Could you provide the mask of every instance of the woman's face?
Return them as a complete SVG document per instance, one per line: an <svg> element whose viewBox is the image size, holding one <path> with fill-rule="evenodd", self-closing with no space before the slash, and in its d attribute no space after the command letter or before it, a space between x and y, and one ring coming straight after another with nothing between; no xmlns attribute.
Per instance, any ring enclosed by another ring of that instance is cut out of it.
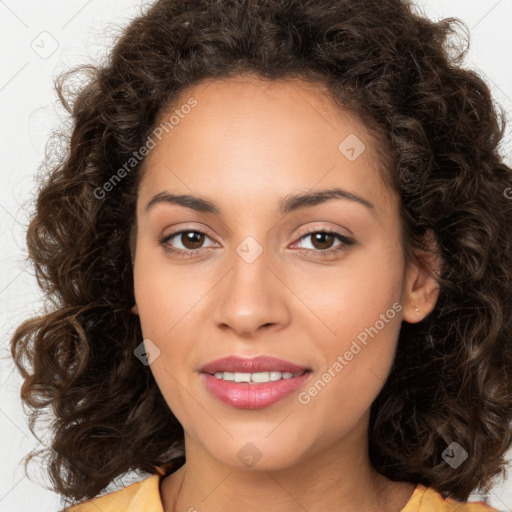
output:
<svg viewBox="0 0 512 512"><path fill-rule="evenodd" d="M185 430L187 447L231 467L285 468L325 450L346 452L365 443L370 405L379 393L392 366L401 320L418 321L429 311L415 312L411 294L419 275L415 266L406 267L402 254L397 196L385 186L377 170L383 159L362 124L352 115L340 113L318 88L295 81L264 82L239 78L198 85L183 94L170 123L153 138L157 143L147 157L137 205L137 231L134 267L136 301L152 371L167 403ZM296 366L262 360L262 366L230 366L223 362L205 369L206 364L231 355L244 360L266 355ZM330 188L343 192L306 199ZM173 196L193 196L179 202ZM262 383L244 382L248 378Z"/></svg>

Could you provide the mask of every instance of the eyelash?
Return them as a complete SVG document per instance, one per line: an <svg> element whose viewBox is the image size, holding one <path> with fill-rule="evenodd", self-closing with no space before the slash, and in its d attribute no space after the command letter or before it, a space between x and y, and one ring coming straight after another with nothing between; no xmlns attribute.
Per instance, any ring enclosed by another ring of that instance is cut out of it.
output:
<svg viewBox="0 0 512 512"><path fill-rule="evenodd" d="M298 241L310 235L321 233L327 233L335 236L342 244L325 250L305 249L298 249L302 251L313 251L317 256L324 257L328 257L340 251L346 251L351 246L355 244L355 241L341 234L334 230L328 228L300 232ZM203 231L196 229L184 229L170 234L161 239L160 243L163 247L165 251L173 254L177 256L185 256L192 257L192 253L200 253L207 248L202 248L186 250L178 249L170 247L167 242L175 237L184 233L197 233L202 234L209 238L208 234Z"/></svg>

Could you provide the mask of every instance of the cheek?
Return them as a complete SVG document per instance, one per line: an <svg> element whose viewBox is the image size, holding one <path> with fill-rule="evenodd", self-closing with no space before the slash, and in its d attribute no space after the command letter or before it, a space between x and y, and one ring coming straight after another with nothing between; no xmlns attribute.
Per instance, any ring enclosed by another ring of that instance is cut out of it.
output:
<svg viewBox="0 0 512 512"><path fill-rule="evenodd" d="M303 325L322 355L322 366L318 370L318 379L306 392L301 403L314 402L320 407L335 410L341 406L349 417L356 418L369 407L382 388L393 363L402 317L401 291L402 283L402 263L399 251L381 249L364 255L361 250L361 257L350 261L350 268L339 268L326 279L315 279L308 275L303 290L307 290L307 302L317 319L313 328L310 317ZM381 256L376 262L376 254Z"/></svg>
<svg viewBox="0 0 512 512"><path fill-rule="evenodd" d="M323 431L327 438L336 438L342 432L349 432L369 409L384 385L393 363L400 324L397 302L395 308L391 307L384 314L385 320L369 318L367 326L360 329L350 320L350 326L345 329L345 324L339 329L337 339L323 338L323 346L319 347L325 358L324 363L311 383L298 398L305 415Z"/></svg>
<svg viewBox="0 0 512 512"><path fill-rule="evenodd" d="M300 322L306 321L309 325L316 324L317 331L314 339L328 339L331 347L337 338L340 343L344 343L366 328L371 326L396 302L401 300L403 262L398 247L386 243L382 240L349 255L336 266L300 264L283 270L285 279L299 302L296 311L307 309L309 313L302 318L298 313L295 318Z"/></svg>
<svg viewBox="0 0 512 512"><path fill-rule="evenodd" d="M172 335L171 330L181 329L184 324L190 324L197 310L193 308L208 291L208 283L202 278L198 272L192 273L183 267L169 264L160 248L139 247L134 266L134 279L135 295L141 324L144 336L164 341Z"/></svg>
<svg viewBox="0 0 512 512"><path fill-rule="evenodd" d="M150 367L156 381L169 405L169 397L173 397L173 401L180 400L182 390L178 383L183 381L183 375L190 370L189 365L183 363L191 357L200 326L205 326L205 320L201 313L202 309L198 306L211 286L198 273L185 272L178 266L172 267L158 248L139 247L134 266L134 277L135 295L143 337L150 340L158 349L158 358L151 363Z"/></svg>
<svg viewBox="0 0 512 512"><path fill-rule="evenodd" d="M156 347L158 355L150 364L150 369L159 388L167 404L180 421L184 420L178 416L181 411L186 409L187 397L183 396L182 389L178 383L183 381L183 362L186 358L189 351L187 344L187 337L182 335L184 325L188 323L187 311L192 307L186 303L193 301L186 298L188 288L179 282L179 273L175 272L171 273L168 268L152 256L154 251L148 251L143 248L137 253L137 257L134 267L134 275L135 295L143 337Z"/></svg>
<svg viewBox="0 0 512 512"><path fill-rule="evenodd" d="M373 244L371 250L361 252L361 256L347 274L348 278L342 293L341 302L345 307L344 312L347 318L352 318L356 323L356 327L360 330L373 326L392 306L396 302L400 303L403 277L403 265L402 256L398 244L394 245L382 239L379 243ZM390 314L393 319L396 308Z"/></svg>

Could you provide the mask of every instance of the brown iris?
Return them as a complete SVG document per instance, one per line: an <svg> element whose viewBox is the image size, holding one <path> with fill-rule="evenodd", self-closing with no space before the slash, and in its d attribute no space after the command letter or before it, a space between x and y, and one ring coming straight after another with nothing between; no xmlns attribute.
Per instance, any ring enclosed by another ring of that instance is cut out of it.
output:
<svg viewBox="0 0 512 512"><path fill-rule="evenodd" d="M181 241L187 249L196 249L201 247L204 242L205 235L203 233L189 231L181 233ZM186 245L190 243L192 245Z"/></svg>
<svg viewBox="0 0 512 512"><path fill-rule="evenodd" d="M327 249L331 247L334 240L335 236L329 233L321 232L310 234L312 240L313 246L318 249ZM317 247L317 242L321 245ZM326 240L327 237L327 242Z"/></svg>

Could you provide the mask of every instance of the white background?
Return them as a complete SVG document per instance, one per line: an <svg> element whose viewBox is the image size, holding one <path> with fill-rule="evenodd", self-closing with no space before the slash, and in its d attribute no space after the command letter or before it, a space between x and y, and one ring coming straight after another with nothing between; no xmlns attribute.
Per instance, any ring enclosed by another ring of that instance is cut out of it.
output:
<svg viewBox="0 0 512 512"><path fill-rule="evenodd" d="M139 0L52 0L0 0L0 43L2 48L0 74L1 135L0 238L0 309L1 313L0 364L0 512L56 511L63 507L57 495L41 486L42 478L34 474L34 482L25 477L21 460L37 443L26 425L19 397L21 380L9 359L8 342L15 327L25 318L36 313L41 304L41 295L26 259L24 240L30 202L35 194L35 175L45 153L45 144L49 136L66 118L58 108L52 80L61 72L77 64L95 62L107 52L117 31L139 12L143 3ZM471 36L471 46L465 65L478 71L491 87L494 99L504 107L510 119L512 115L512 0L422 0L415 3L421 11L433 19L456 17L467 23ZM490 504L501 511L512 512L512 464L505 482L498 482L488 497ZM512 118L501 150L508 165L512 165L511 152Z"/></svg>

